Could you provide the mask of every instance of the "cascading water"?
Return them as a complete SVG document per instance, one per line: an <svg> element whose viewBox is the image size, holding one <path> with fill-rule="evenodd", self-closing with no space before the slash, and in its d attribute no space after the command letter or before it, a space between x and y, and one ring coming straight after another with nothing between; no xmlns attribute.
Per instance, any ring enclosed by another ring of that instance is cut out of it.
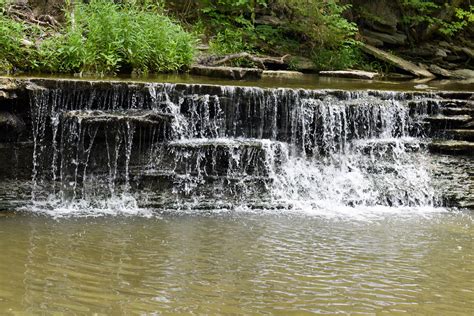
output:
<svg viewBox="0 0 474 316"><path fill-rule="evenodd" d="M60 85L47 88L31 86L30 93L34 146L33 203L35 208L49 212L126 213L137 209L144 214L149 214L149 209L168 209L273 208L323 210L339 209L352 210L362 207L436 207L442 205L443 199L434 182L429 155L425 152L424 117L438 110L437 103L415 94L389 92L274 89L163 84L126 85L117 83L104 86L74 82L65 87Z"/></svg>

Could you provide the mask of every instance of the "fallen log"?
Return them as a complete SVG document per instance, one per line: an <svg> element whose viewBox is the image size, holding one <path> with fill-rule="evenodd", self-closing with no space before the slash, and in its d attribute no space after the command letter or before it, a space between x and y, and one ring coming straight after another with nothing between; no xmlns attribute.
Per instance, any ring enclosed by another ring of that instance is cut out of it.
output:
<svg viewBox="0 0 474 316"><path fill-rule="evenodd" d="M402 58L381 50L375 47L365 43L362 43L361 48L364 52L376 58L393 65L394 66L412 74L417 77L432 78L436 77L432 73L425 69L418 66L413 63L406 60Z"/></svg>

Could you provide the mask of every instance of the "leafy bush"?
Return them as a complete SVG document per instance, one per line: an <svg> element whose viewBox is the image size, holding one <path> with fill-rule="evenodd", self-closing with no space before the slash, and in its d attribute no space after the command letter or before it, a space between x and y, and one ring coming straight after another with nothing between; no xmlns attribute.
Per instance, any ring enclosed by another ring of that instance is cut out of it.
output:
<svg viewBox="0 0 474 316"><path fill-rule="evenodd" d="M174 71L189 65L192 61L194 52L194 38L166 16L136 6L131 3L119 5L107 0L93 0L88 4L78 4L75 10L74 21L70 15L66 32L61 36L52 38L44 42L41 47L42 62L40 68L47 71L101 73L101 74L132 70L139 72L153 72Z"/></svg>
<svg viewBox="0 0 474 316"><path fill-rule="evenodd" d="M1 63L0 67L49 72L108 74L133 71L138 73L175 71L191 64L194 54L195 38L170 19L162 14L159 2L144 0L130 0L120 4L105 0L91 0L89 4L78 3L72 13L66 14L67 21L59 33L36 42L38 47L25 48L21 41L29 37L40 38L38 29L25 23L19 23L0 13L0 59L7 61ZM142 5L136 5L139 1Z"/></svg>

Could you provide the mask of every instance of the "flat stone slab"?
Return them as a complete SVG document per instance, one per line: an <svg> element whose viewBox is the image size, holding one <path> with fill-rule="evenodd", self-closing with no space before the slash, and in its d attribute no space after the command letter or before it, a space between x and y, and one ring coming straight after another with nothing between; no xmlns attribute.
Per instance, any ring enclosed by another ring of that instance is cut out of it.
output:
<svg viewBox="0 0 474 316"><path fill-rule="evenodd" d="M201 66L198 65L191 67L190 72L192 74L211 77L224 78L237 80L256 79L260 79L262 76L263 70L254 68L229 67L215 67Z"/></svg>
<svg viewBox="0 0 474 316"><path fill-rule="evenodd" d="M378 59L391 64L418 77L432 78L435 77L432 73L418 66L417 65L402 58L381 50L375 47L368 44L362 43L361 48L364 52L373 56Z"/></svg>
<svg viewBox="0 0 474 316"><path fill-rule="evenodd" d="M303 77L305 75L301 72L297 71L291 71L279 70L275 71L271 70L264 70L262 74L263 77L283 78L288 79L295 79Z"/></svg>
<svg viewBox="0 0 474 316"><path fill-rule="evenodd" d="M428 147L431 152L438 153L457 155L465 155L474 156L474 142L465 141L451 140L444 141L436 141L429 144Z"/></svg>
<svg viewBox="0 0 474 316"><path fill-rule="evenodd" d="M320 71L319 74L320 76L335 77L345 78L366 79L371 80L376 78L379 77L379 74L375 72L370 72L358 70L341 70L337 71Z"/></svg>

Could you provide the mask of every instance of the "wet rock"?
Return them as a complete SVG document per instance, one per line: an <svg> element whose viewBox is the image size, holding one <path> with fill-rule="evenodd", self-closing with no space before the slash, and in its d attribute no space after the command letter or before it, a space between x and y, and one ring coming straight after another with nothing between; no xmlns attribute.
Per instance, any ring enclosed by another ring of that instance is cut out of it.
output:
<svg viewBox="0 0 474 316"><path fill-rule="evenodd" d="M275 71L271 70L264 70L262 74L263 78L264 77L285 78L290 79L300 78L304 76L305 75L301 72L297 71L289 71L279 70Z"/></svg>
<svg viewBox="0 0 474 316"><path fill-rule="evenodd" d="M381 50L377 48L367 44L362 44L361 47L363 51L375 57L376 58L393 65L418 77L434 78L434 75L432 73L404 59L387 52Z"/></svg>
<svg viewBox="0 0 474 316"><path fill-rule="evenodd" d="M323 76L334 77L349 78L362 79L366 79L371 80L376 78L379 77L379 74L375 72L370 72L358 70L342 70L340 71L321 71L320 70L319 75Z"/></svg>
<svg viewBox="0 0 474 316"><path fill-rule="evenodd" d="M228 67L218 67L196 66L192 66L190 72L191 74L213 77L221 78L225 78L237 80L254 79L261 79L263 70L254 68Z"/></svg>
<svg viewBox="0 0 474 316"><path fill-rule="evenodd" d="M131 110L129 111L113 112L84 110L84 111L77 110L73 111L68 111L64 112L63 117L65 119L75 119L80 120L82 124L102 124L133 123L139 125L162 125L171 124L171 122L175 116L168 113L162 113L154 111L136 111Z"/></svg>

